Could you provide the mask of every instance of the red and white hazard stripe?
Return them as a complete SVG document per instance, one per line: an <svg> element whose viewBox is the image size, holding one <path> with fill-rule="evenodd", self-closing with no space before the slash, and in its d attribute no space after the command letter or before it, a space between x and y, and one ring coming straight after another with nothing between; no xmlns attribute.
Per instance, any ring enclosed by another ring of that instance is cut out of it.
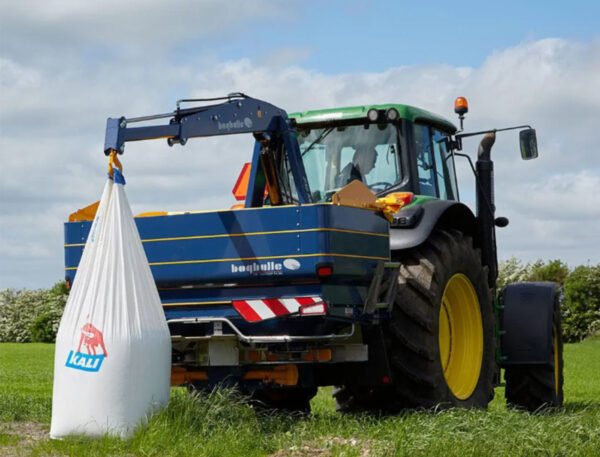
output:
<svg viewBox="0 0 600 457"><path fill-rule="evenodd" d="M248 322L255 322L283 316L300 312L301 308L323 303L322 297L317 296L311 296L307 297L278 298L247 300L234 300L233 305L236 311ZM321 314L325 314L326 307L323 305Z"/></svg>

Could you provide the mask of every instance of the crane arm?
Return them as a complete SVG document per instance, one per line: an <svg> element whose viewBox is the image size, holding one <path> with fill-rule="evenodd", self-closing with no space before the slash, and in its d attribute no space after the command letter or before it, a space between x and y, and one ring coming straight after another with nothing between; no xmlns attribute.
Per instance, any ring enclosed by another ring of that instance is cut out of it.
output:
<svg viewBox="0 0 600 457"><path fill-rule="evenodd" d="M250 180L252 192L246 206L261 206L265 179L269 179L265 174L260 158L263 148L271 144L271 139L277 136L283 139L290 163L299 203L310 203L312 199L296 135L284 110L264 101L237 93L229 96L215 99L181 100L174 112L134 118L108 118L105 137L104 152L108 156L113 150L122 155L126 142L166 138L169 145L179 144L184 145L189 138L248 133L252 133L257 141ZM221 103L180 109L180 102L219 100L227 100ZM132 126L162 119L169 119L168 124ZM279 201L274 194L273 201ZM269 189L277 187L269 185Z"/></svg>
<svg viewBox="0 0 600 457"><path fill-rule="evenodd" d="M178 108L171 113L161 114L128 119L124 117L116 118L108 118L105 139L104 151L107 156L113 150L123 154L125 142L165 138L168 140L169 145L186 143L189 138L243 133L270 134L278 132L282 133L289 129L287 115L285 111L269 103L239 94L234 94L223 103L182 109ZM148 125L133 128L132 124L157 120L164 118L171 118L167 125Z"/></svg>

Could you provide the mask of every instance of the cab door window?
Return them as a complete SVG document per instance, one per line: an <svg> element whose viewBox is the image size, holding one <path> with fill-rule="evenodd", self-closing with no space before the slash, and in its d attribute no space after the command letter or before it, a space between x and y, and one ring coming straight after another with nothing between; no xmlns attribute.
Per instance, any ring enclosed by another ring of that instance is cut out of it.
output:
<svg viewBox="0 0 600 457"><path fill-rule="evenodd" d="M419 194L436 197L437 193L435 175L435 167L433 154L429 127L424 125L415 124L414 128L415 146L418 174Z"/></svg>
<svg viewBox="0 0 600 457"><path fill-rule="evenodd" d="M439 192L440 199L453 200L458 200L456 178L454 168L454 158L447 150L444 138L448 135L436 129L432 128L432 142L435 160L435 170Z"/></svg>

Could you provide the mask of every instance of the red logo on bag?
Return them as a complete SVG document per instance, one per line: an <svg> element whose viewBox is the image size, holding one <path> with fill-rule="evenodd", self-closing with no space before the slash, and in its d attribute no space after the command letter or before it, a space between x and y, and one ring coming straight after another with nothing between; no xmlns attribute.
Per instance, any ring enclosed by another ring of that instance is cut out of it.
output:
<svg viewBox="0 0 600 457"><path fill-rule="evenodd" d="M97 372L100 368L104 359L108 355L104 343L102 332L95 327L90 323L86 323L81 330L81 335L79 345L76 352L72 350L69 352L65 366L76 369L91 372ZM97 354L96 350L99 346L102 350L102 354ZM82 345L86 348L87 354L81 352Z"/></svg>
<svg viewBox="0 0 600 457"><path fill-rule="evenodd" d="M89 355L96 355L96 349L99 345L103 352L104 357L107 357L107 352L104 343L102 332L95 327L91 323L87 323L82 327L81 334L80 342L78 347L77 352L81 352L81 346L84 345Z"/></svg>

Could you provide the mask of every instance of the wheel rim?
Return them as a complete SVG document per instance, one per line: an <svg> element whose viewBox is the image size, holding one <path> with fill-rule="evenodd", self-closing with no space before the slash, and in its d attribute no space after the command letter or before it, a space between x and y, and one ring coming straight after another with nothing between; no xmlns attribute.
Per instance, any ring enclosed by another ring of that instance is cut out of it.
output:
<svg viewBox="0 0 600 457"><path fill-rule="evenodd" d="M483 328L480 307L476 292L470 280L461 272L451 277L445 288L441 303L439 321L439 341L440 357L444 375L447 385L454 396L462 401L469 398L475 389L480 376L483 352Z"/></svg>

